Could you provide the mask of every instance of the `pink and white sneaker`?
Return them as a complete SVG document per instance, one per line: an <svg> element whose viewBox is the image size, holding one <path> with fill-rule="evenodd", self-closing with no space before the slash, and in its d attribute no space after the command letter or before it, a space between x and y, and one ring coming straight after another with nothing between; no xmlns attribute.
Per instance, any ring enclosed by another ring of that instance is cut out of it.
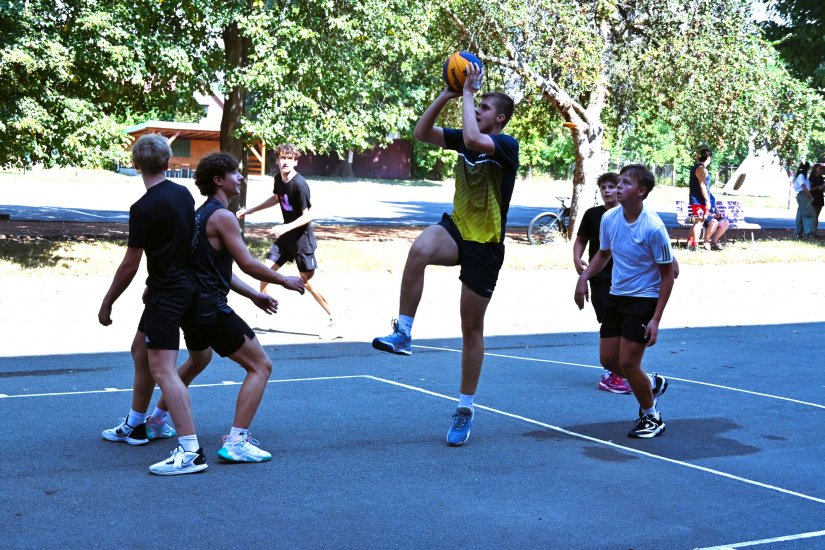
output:
<svg viewBox="0 0 825 550"><path fill-rule="evenodd" d="M602 390L617 394L629 394L633 392L626 380L612 372L608 374L603 374L598 386Z"/></svg>

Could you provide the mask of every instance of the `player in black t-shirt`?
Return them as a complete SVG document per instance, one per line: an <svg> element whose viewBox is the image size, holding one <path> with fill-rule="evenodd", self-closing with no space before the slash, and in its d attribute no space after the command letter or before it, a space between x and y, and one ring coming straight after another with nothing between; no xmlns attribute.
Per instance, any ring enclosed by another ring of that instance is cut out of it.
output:
<svg viewBox="0 0 825 550"><path fill-rule="evenodd" d="M145 306L132 347L135 369L132 409L122 424L101 434L104 439L136 445L147 443L145 417L156 381L166 396L172 418L177 428L179 444L172 453L172 458L152 465L150 471L161 476L194 473L207 468L203 451L198 444L188 391L176 370L181 322L196 290L188 272L188 251L194 227L194 200L187 189L166 179L165 175L172 152L165 137L154 134L140 136L132 148L132 162L141 172L146 192L130 209L128 249L101 306L98 316L101 325L110 326L112 306L133 280L145 251L147 258L147 289L144 300ZM144 348L149 362L138 361L138 356Z"/></svg>
<svg viewBox="0 0 825 550"><path fill-rule="evenodd" d="M600 193L604 204L588 209L585 213L574 243L573 252L574 265L579 275L583 273L587 266L599 250L600 246L599 236L601 220L606 211L618 206L616 195L616 187L618 183L618 174L608 172L600 176L597 181ZM602 323L604 311L610 291L613 263L612 258L602 271L590 279L591 302L596 314L598 323ZM622 394L632 393L630 386L622 377L605 369L598 385L599 389L613 393ZM588 263L582 259L586 247L588 247Z"/></svg>
<svg viewBox="0 0 825 550"><path fill-rule="evenodd" d="M280 173L275 174L273 196L253 208L239 210L236 215L239 220L247 215L280 204L284 224L273 227L269 232L276 240L266 257L271 262L270 269L277 271L288 262L295 261L300 275L304 281L306 290L310 293L329 316L329 324L320 332L319 337L326 339L341 338L334 321L330 305L321 293L308 281L314 277L317 264L315 253L317 246L311 223L312 219L309 187L305 179L296 171L300 150L292 144L282 144L277 147L275 152ZM268 282L262 281L260 286L261 292L265 292Z"/></svg>
<svg viewBox="0 0 825 550"><path fill-rule="evenodd" d="M187 385L210 363L213 348L222 358L227 356L245 369L247 374L239 392L233 425L217 455L223 460L233 462L263 462L271 459L271 454L257 447L258 442L250 437L249 428L260 403L273 365L252 330L228 305L227 298L230 289L249 298L268 314L277 311L277 301L267 294L255 291L232 273L234 262L247 274L261 281L267 281L304 294L304 281L299 277L286 277L269 269L252 257L243 241L235 215L225 208L231 199L239 194L242 176L238 171L238 161L228 153L218 152L206 156L200 161L196 170L195 183L207 200L196 212L194 237L191 244L192 262L191 271L198 290L193 305L183 324L184 334L190 357L178 370L182 379ZM165 400L162 396L153 415L164 416Z"/></svg>

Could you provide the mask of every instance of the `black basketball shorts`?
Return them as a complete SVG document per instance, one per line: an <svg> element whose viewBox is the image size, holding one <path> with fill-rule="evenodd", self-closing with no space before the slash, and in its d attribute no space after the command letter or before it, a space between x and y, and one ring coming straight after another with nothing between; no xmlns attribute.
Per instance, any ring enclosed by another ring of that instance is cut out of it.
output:
<svg viewBox="0 0 825 550"><path fill-rule="evenodd" d="M624 296L610 294L605 308L603 320L600 331L600 338L622 337L627 340L638 343L646 343L645 333L649 322L653 318L658 300L657 298Z"/></svg>
<svg viewBox="0 0 825 550"><path fill-rule="evenodd" d="M590 300L596 314L598 323L602 323L604 319L604 314L610 293L611 283L611 279L598 278L594 278L589 280L590 288Z"/></svg>
<svg viewBox="0 0 825 550"><path fill-rule="evenodd" d="M190 305L193 294L177 295L170 295L151 292L147 294L144 310L138 325L138 330L146 335L146 345L148 349L173 350L178 350L180 342L180 329L184 316Z"/></svg>
<svg viewBox="0 0 825 550"><path fill-rule="evenodd" d="M187 318L183 325L184 337L187 349L194 351L202 351L210 347L222 357L226 357L233 354L241 348L245 342L245 336L251 340L255 338L255 334L252 330L234 311L230 312L219 311L206 323L196 323Z"/></svg>
<svg viewBox="0 0 825 550"><path fill-rule="evenodd" d="M279 267L295 260L299 272L307 272L315 270L318 267L314 252L307 253L292 249L276 242L267 253L266 258L278 265Z"/></svg>
<svg viewBox="0 0 825 550"><path fill-rule="evenodd" d="M446 229L457 245L459 250L458 264L461 266L459 278L468 288L478 295L487 299L491 298L496 285L498 276L504 261L504 243L482 243L464 240L449 214L444 213L438 224Z"/></svg>

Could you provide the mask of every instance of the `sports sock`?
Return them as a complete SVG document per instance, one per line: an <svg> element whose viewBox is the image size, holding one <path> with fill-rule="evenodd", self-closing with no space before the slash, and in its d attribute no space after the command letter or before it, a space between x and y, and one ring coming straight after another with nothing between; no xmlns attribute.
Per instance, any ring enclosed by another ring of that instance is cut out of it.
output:
<svg viewBox="0 0 825 550"><path fill-rule="evenodd" d="M467 395L460 393L459 404L458 406L461 407L473 408L474 395Z"/></svg>
<svg viewBox="0 0 825 550"><path fill-rule="evenodd" d="M655 387L656 383L655 376L651 375L652 374L647 374L648 377L650 381L651 387L652 390Z"/></svg>
<svg viewBox="0 0 825 550"><path fill-rule="evenodd" d="M126 424L130 427L134 428L137 427L145 422L146 413L141 413L131 410L126 420Z"/></svg>
<svg viewBox="0 0 825 550"><path fill-rule="evenodd" d="M405 332L409 337L411 334L411 330L413 323L414 319L415 318L403 315L399 315L398 321L399 325L403 332Z"/></svg>
<svg viewBox="0 0 825 550"><path fill-rule="evenodd" d="M157 407L155 407L154 411L151 416L161 424L165 422L168 416L168 411L165 411Z"/></svg>
<svg viewBox="0 0 825 550"><path fill-rule="evenodd" d="M642 412L646 415L656 417L657 415L657 411L655 405L653 405L655 406L649 409L642 409Z"/></svg>
<svg viewBox="0 0 825 550"><path fill-rule="evenodd" d="M232 426L229 436L236 440L241 438L248 432L248 428L240 428Z"/></svg>
<svg viewBox="0 0 825 550"><path fill-rule="evenodd" d="M197 452L200 447L198 443L197 434L186 436L179 436L178 441L182 448L187 452Z"/></svg>

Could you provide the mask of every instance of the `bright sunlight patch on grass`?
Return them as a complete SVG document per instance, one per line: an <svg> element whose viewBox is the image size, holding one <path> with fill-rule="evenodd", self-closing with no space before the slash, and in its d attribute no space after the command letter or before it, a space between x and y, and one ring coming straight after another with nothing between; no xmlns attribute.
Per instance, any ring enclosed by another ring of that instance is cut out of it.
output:
<svg viewBox="0 0 825 550"><path fill-rule="evenodd" d="M0 276L22 275L31 276L113 276L125 252L125 242L93 241L83 242L30 239L26 241L12 240L0 240ZM825 241L811 241L773 240L752 242L744 240L728 246L724 250L691 252L684 248L675 248L674 253L682 267L735 264L825 262ZM386 273L401 275L411 243L407 240L375 241L320 240L317 254L320 270L327 274ZM539 246L518 242L507 242L504 270L572 269L572 249L568 241ZM269 239L249 239L248 243L254 257L263 259L271 244Z"/></svg>

